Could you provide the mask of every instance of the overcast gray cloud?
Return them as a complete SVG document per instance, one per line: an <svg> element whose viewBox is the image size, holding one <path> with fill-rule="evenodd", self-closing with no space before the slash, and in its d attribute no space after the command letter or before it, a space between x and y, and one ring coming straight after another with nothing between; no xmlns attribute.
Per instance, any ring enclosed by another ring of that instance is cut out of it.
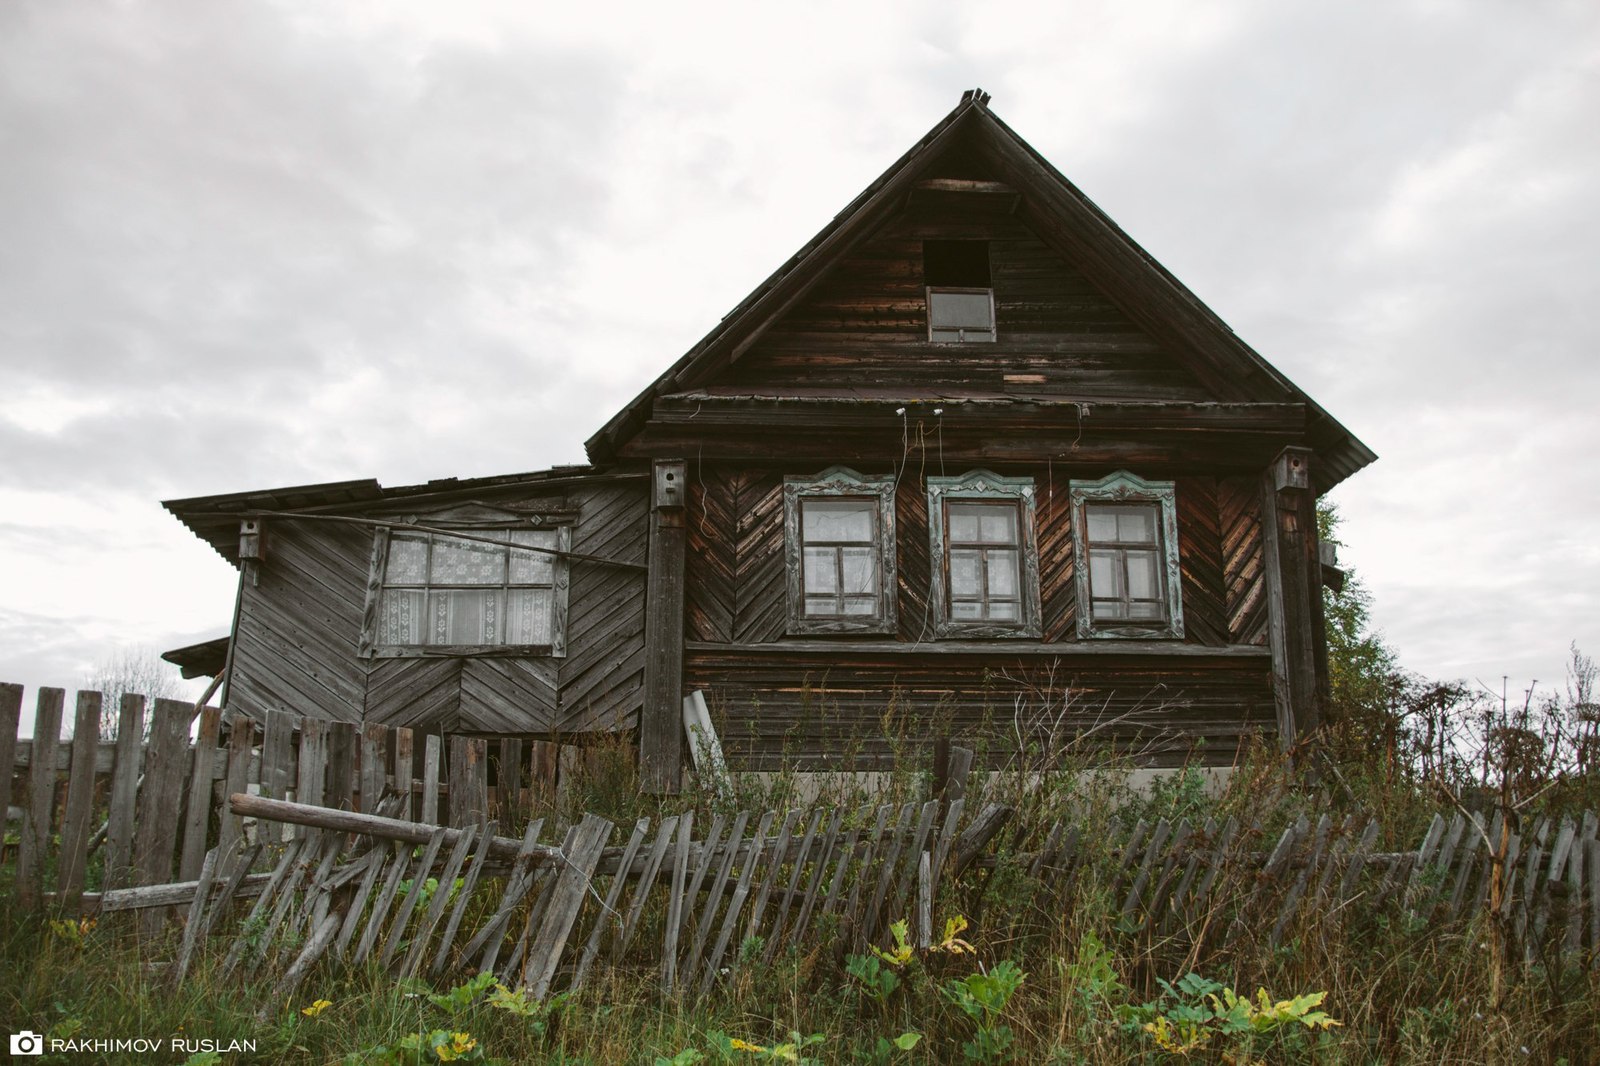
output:
<svg viewBox="0 0 1600 1066"><path fill-rule="evenodd" d="M0 677L71 686L118 643L169 647L226 630L235 575L157 507L159 498L376 475L388 484L516 471L581 459L581 442L977 84L994 93L994 108L1249 341L1381 453L1382 461L1339 490L1350 560L1373 587L1379 620L1411 666L1431 674L1558 680L1567 641L1599 647L1596 450L1600 189L1600 10L1590 3L1358 3L1310 6L1265 2L1018 5L636 5L630 8L481 3L11 2L0 14L0 560Z"/></svg>

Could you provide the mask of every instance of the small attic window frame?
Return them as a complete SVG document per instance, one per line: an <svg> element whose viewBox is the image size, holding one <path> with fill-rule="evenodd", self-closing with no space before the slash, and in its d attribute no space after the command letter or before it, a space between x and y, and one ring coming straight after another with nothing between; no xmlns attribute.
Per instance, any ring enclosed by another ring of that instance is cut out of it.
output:
<svg viewBox="0 0 1600 1066"><path fill-rule="evenodd" d="M992 343L998 338L988 241L939 239L923 241L923 260L929 343Z"/></svg>

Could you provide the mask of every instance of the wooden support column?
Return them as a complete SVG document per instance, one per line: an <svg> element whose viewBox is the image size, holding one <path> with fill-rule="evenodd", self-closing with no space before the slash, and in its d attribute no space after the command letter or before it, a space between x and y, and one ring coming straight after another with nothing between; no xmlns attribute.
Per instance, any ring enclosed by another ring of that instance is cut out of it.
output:
<svg viewBox="0 0 1600 1066"><path fill-rule="evenodd" d="M643 706L640 725L640 771L642 788L649 793L677 793L681 786L684 740L681 705L682 699L685 553L686 543L685 505L687 496L686 462L668 459L655 461L650 525L645 630L646 656Z"/></svg>
<svg viewBox="0 0 1600 1066"><path fill-rule="evenodd" d="M1274 690L1281 746L1286 749L1319 725L1327 687L1327 666L1321 597L1320 564L1314 495L1311 485L1311 452L1303 447L1285 448L1264 475L1262 512L1268 601L1269 636L1274 676Z"/></svg>

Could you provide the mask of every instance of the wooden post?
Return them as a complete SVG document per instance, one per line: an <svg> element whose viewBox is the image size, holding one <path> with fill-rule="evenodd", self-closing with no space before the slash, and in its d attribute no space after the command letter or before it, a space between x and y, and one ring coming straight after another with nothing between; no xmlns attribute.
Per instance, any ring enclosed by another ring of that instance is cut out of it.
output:
<svg viewBox="0 0 1600 1066"><path fill-rule="evenodd" d="M355 725L347 722L334 722L330 727L327 734L328 759L325 777L325 804L336 809L353 809L351 798L354 785L354 759L356 747Z"/></svg>
<svg viewBox="0 0 1600 1066"><path fill-rule="evenodd" d="M28 798L19 846L16 882L19 901L24 909L32 908L39 899L54 815L59 737L65 692L59 688L41 688L38 693L33 741L30 753Z"/></svg>
<svg viewBox="0 0 1600 1066"><path fill-rule="evenodd" d="M23 685L3 682L0 686L0 806L10 807L13 797L14 768L20 711L23 697Z"/></svg>
<svg viewBox="0 0 1600 1066"><path fill-rule="evenodd" d="M200 711L200 723L195 743L179 867L179 880L192 880L198 878L207 855L207 840L213 796L213 765L217 750L221 711L218 707L206 706Z"/></svg>
<svg viewBox="0 0 1600 1066"><path fill-rule="evenodd" d="M1320 567L1314 493L1311 486L1311 451L1293 446L1284 450L1265 473L1262 498L1262 521L1268 601L1268 621L1280 744L1285 749L1319 725L1327 681L1326 654L1322 623Z"/></svg>
<svg viewBox="0 0 1600 1066"><path fill-rule="evenodd" d="M95 782L95 765L103 696L100 692L80 691L77 698L65 810L61 832L57 876L63 904L69 913L75 912L79 904L85 877Z"/></svg>
<svg viewBox="0 0 1600 1066"><path fill-rule="evenodd" d="M652 512L649 539L649 565L645 626L646 661L640 729L641 785L646 793L677 793L681 788L684 743L681 715L683 658L684 580L686 538L685 503L687 495L686 464L683 460L657 460L654 464Z"/></svg>

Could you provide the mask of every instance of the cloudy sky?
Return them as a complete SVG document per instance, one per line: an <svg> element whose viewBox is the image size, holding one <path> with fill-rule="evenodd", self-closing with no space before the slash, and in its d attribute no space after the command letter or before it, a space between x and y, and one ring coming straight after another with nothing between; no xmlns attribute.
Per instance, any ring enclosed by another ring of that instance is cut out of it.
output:
<svg viewBox="0 0 1600 1066"><path fill-rule="evenodd" d="M1600 418L1600 4L1578 2L1100 3L579 4L181 0L8 0L0 5L0 679L74 687L120 647L164 649L227 632L236 575L158 506L159 499L372 476L387 484L514 472L582 460L581 442L977 85L1003 117L1250 342L1380 453L1380 462L1337 490L1349 563L1372 589L1377 621L1409 667L1432 676L1561 683L1569 641L1600 654Z"/></svg>

